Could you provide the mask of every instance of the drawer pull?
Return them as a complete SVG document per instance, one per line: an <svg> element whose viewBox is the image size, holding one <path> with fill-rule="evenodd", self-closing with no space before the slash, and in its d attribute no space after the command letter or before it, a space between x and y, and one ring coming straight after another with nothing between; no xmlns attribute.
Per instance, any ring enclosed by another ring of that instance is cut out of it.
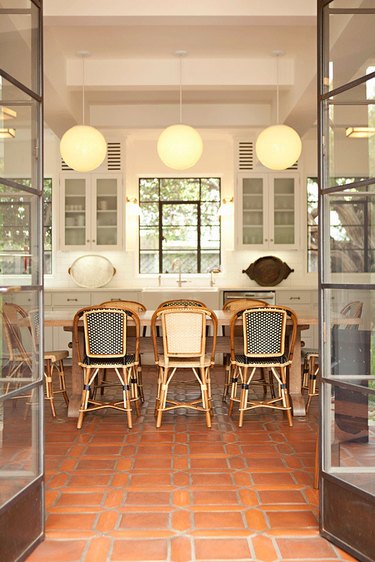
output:
<svg viewBox="0 0 375 562"><path fill-rule="evenodd" d="M302 298L298 296L296 297L290 297L289 300L299 300Z"/></svg>
<svg viewBox="0 0 375 562"><path fill-rule="evenodd" d="M76 298L72 299L74 298L68 298L67 301L70 302L76 302L79 300Z"/></svg>

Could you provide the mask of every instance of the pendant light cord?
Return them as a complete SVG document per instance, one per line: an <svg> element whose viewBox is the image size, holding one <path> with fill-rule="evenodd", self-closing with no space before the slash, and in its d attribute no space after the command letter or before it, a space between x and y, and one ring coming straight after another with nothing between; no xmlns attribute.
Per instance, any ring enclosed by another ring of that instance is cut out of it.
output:
<svg viewBox="0 0 375 562"><path fill-rule="evenodd" d="M182 56L180 53L179 58L179 123L182 124Z"/></svg>
<svg viewBox="0 0 375 562"><path fill-rule="evenodd" d="M277 54L276 57L276 92L277 96L276 103L276 123L279 124L279 56L281 55Z"/></svg>
<svg viewBox="0 0 375 562"><path fill-rule="evenodd" d="M85 125L85 57L86 56L82 55L82 119L83 123L81 124Z"/></svg>

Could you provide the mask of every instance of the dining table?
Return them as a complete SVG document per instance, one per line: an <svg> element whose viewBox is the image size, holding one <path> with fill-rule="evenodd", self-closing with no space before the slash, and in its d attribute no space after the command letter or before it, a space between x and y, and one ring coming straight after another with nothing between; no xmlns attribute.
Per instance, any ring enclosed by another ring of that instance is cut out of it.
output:
<svg viewBox="0 0 375 562"><path fill-rule="evenodd" d="M302 394L301 383L301 336L302 332L318 322L317 317L309 313L298 318L297 330L292 363L289 370L289 391L291 402L293 416L306 416L305 400ZM81 399L83 382L83 372L78 363L78 350L74 344L72 344L72 382L68 413L68 417L78 417ZM215 354L229 353L230 347L230 338L226 335L222 335L222 327L229 326L233 313L221 310L214 310L218 320L218 333ZM44 321L45 327L58 327L68 331L72 331L73 323L72 311L56 310L54 311L45 311ZM148 311L138 313L141 324L141 333L146 334L141 336L140 349L142 354L153 353L153 348L152 339L150 335L151 320L154 310L146 310ZM147 330L143 330L144 326Z"/></svg>

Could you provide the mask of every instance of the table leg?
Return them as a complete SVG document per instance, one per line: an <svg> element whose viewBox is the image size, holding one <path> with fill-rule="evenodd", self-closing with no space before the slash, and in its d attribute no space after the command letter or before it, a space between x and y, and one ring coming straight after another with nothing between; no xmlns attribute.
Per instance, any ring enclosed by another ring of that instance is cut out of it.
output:
<svg viewBox="0 0 375 562"><path fill-rule="evenodd" d="M305 402L301 390L301 328L298 326L294 349L293 358L289 373L289 391L292 407L293 416L305 416L306 414Z"/></svg>

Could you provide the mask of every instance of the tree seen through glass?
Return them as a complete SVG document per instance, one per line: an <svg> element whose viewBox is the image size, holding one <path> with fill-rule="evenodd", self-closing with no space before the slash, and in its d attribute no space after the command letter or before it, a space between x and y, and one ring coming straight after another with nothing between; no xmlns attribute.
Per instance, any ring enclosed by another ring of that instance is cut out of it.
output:
<svg viewBox="0 0 375 562"><path fill-rule="evenodd" d="M204 273L220 265L220 220L218 214L220 203L220 178L141 178L139 182L139 199L141 212L139 234L139 244L140 252L139 269L141 273Z"/></svg>

